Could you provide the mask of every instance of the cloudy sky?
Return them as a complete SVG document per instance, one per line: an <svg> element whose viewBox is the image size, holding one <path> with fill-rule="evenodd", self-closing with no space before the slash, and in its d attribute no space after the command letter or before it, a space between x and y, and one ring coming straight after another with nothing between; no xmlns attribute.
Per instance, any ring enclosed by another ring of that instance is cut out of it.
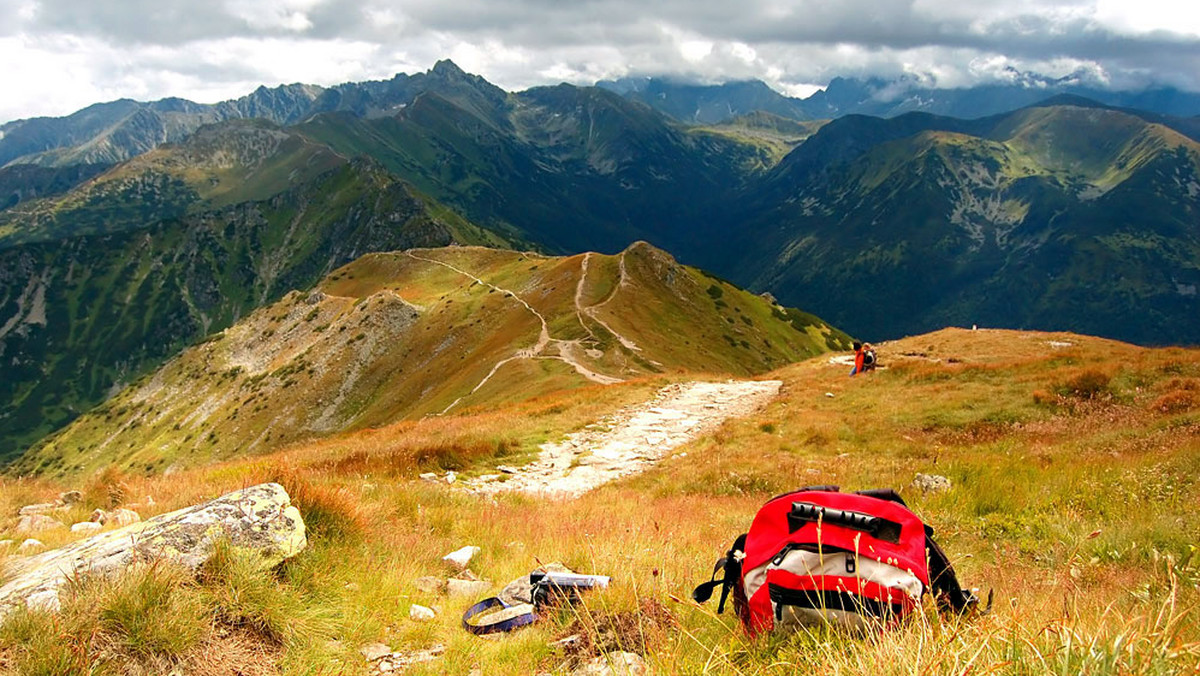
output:
<svg viewBox="0 0 1200 676"><path fill-rule="evenodd" d="M149 100L175 95L206 103L244 95L258 86L300 82L328 85L426 70L444 57L510 91L565 81L580 84L628 75L670 74L712 82L755 77L793 95L808 95L836 76L912 76L937 87L955 87L1010 77L1014 69L1058 76L1081 71L1098 83L1125 89L1160 83L1200 91L1200 3L1195 0L39 0L0 0L0 121L39 115L64 115L91 103L124 97Z"/></svg>

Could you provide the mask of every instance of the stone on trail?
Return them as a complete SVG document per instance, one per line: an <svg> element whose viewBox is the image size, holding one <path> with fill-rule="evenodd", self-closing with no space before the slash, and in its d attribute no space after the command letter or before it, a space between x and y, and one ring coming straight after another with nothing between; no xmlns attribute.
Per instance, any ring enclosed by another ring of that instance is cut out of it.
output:
<svg viewBox="0 0 1200 676"><path fill-rule="evenodd" d="M71 526L70 530L74 533L94 533L102 529L103 525L101 523L90 521L85 522L80 522Z"/></svg>
<svg viewBox="0 0 1200 676"><path fill-rule="evenodd" d="M31 607L58 609L58 592L74 575L85 574L107 576L118 574L136 562L167 559L195 572L212 555L217 540L227 541L235 550L257 553L260 568L267 569L300 552L307 545L304 523L285 490L277 484L267 483L234 492L210 501L106 532L21 560L7 562L5 582L0 588L0 621L16 606L23 604Z"/></svg>
<svg viewBox="0 0 1200 676"><path fill-rule="evenodd" d="M45 544L36 539L31 538L24 540L18 548L18 552L22 554L27 554L31 553L35 550L40 550L45 548Z"/></svg>

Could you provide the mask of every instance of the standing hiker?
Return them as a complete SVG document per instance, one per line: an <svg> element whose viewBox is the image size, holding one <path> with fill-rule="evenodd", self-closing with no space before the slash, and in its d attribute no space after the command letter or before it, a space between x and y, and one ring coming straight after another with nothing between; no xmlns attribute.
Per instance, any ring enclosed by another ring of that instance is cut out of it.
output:
<svg viewBox="0 0 1200 676"><path fill-rule="evenodd" d="M863 343L856 341L853 344L855 354L854 363L854 367L850 373L850 377L855 375L863 370L864 354Z"/></svg>
<svg viewBox="0 0 1200 676"><path fill-rule="evenodd" d="M869 343L864 343L862 347L862 355L860 372L865 371L874 371L877 365L877 357L873 345Z"/></svg>

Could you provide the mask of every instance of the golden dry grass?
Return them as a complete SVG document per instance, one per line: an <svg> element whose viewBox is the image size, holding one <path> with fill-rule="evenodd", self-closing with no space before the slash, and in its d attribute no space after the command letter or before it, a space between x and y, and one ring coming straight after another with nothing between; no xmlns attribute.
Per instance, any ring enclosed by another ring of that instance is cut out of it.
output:
<svg viewBox="0 0 1200 676"><path fill-rule="evenodd" d="M591 645L633 647L661 673L1011 674L1193 674L1200 666L1200 511L1200 418L1194 406L1174 403L1200 379L1200 351L1178 349L1153 350L1067 334L947 330L881 345L881 370L855 379L822 356L772 373L785 382L783 396L755 416L732 422L679 450L646 474L610 484L569 503L514 496L482 498L415 478L425 469L479 471L496 462L519 463L501 448L508 439L555 438L631 401L644 400L660 381L551 394L504 408L404 423L298 446L271 456L183 472L166 478L110 477L86 491L88 502L100 502L114 482L149 514L265 479L284 480L315 528L311 549L286 566L282 580L331 618L333 647L291 646L279 660L283 672L366 673L357 646L380 640L396 650L446 645L445 657L409 673L524 673L559 669L574 657L549 647L549 641L582 628ZM804 485L825 483L846 489L894 486L936 530L965 584L995 590L996 606L990 616L960 621L925 612L900 629L858 639L826 632L748 641L732 617L686 599L767 497ZM613 588L533 627L492 641L469 636L457 624L462 610L477 599L425 595L412 586L417 576L450 574L440 556L465 544L483 547L471 569L499 586L548 561L614 577ZM19 504L54 496L63 487L36 480L4 483L0 506L11 515ZM952 491L924 495L909 486L916 472L942 474L954 482ZM431 623L408 619L412 602L440 610ZM605 642L605 627L620 627L618 643Z"/></svg>

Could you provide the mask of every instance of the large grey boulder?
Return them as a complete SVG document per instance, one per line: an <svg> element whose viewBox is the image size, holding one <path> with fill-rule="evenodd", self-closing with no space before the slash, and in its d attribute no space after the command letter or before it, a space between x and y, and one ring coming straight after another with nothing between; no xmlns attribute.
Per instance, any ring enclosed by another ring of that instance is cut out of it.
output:
<svg viewBox="0 0 1200 676"><path fill-rule="evenodd" d="M71 576L81 574L111 576L136 563L166 558L194 571L210 557L218 540L226 540L234 549L255 553L265 570L302 551L307 544L303 520L284 489L279 484L267 483L233 492L208 502L176 511L93 536L28 558L6 560L3 578L6 582L0 588L0 622L14 608L22 604L35 608L57 609L59 590Z"/></svg>

